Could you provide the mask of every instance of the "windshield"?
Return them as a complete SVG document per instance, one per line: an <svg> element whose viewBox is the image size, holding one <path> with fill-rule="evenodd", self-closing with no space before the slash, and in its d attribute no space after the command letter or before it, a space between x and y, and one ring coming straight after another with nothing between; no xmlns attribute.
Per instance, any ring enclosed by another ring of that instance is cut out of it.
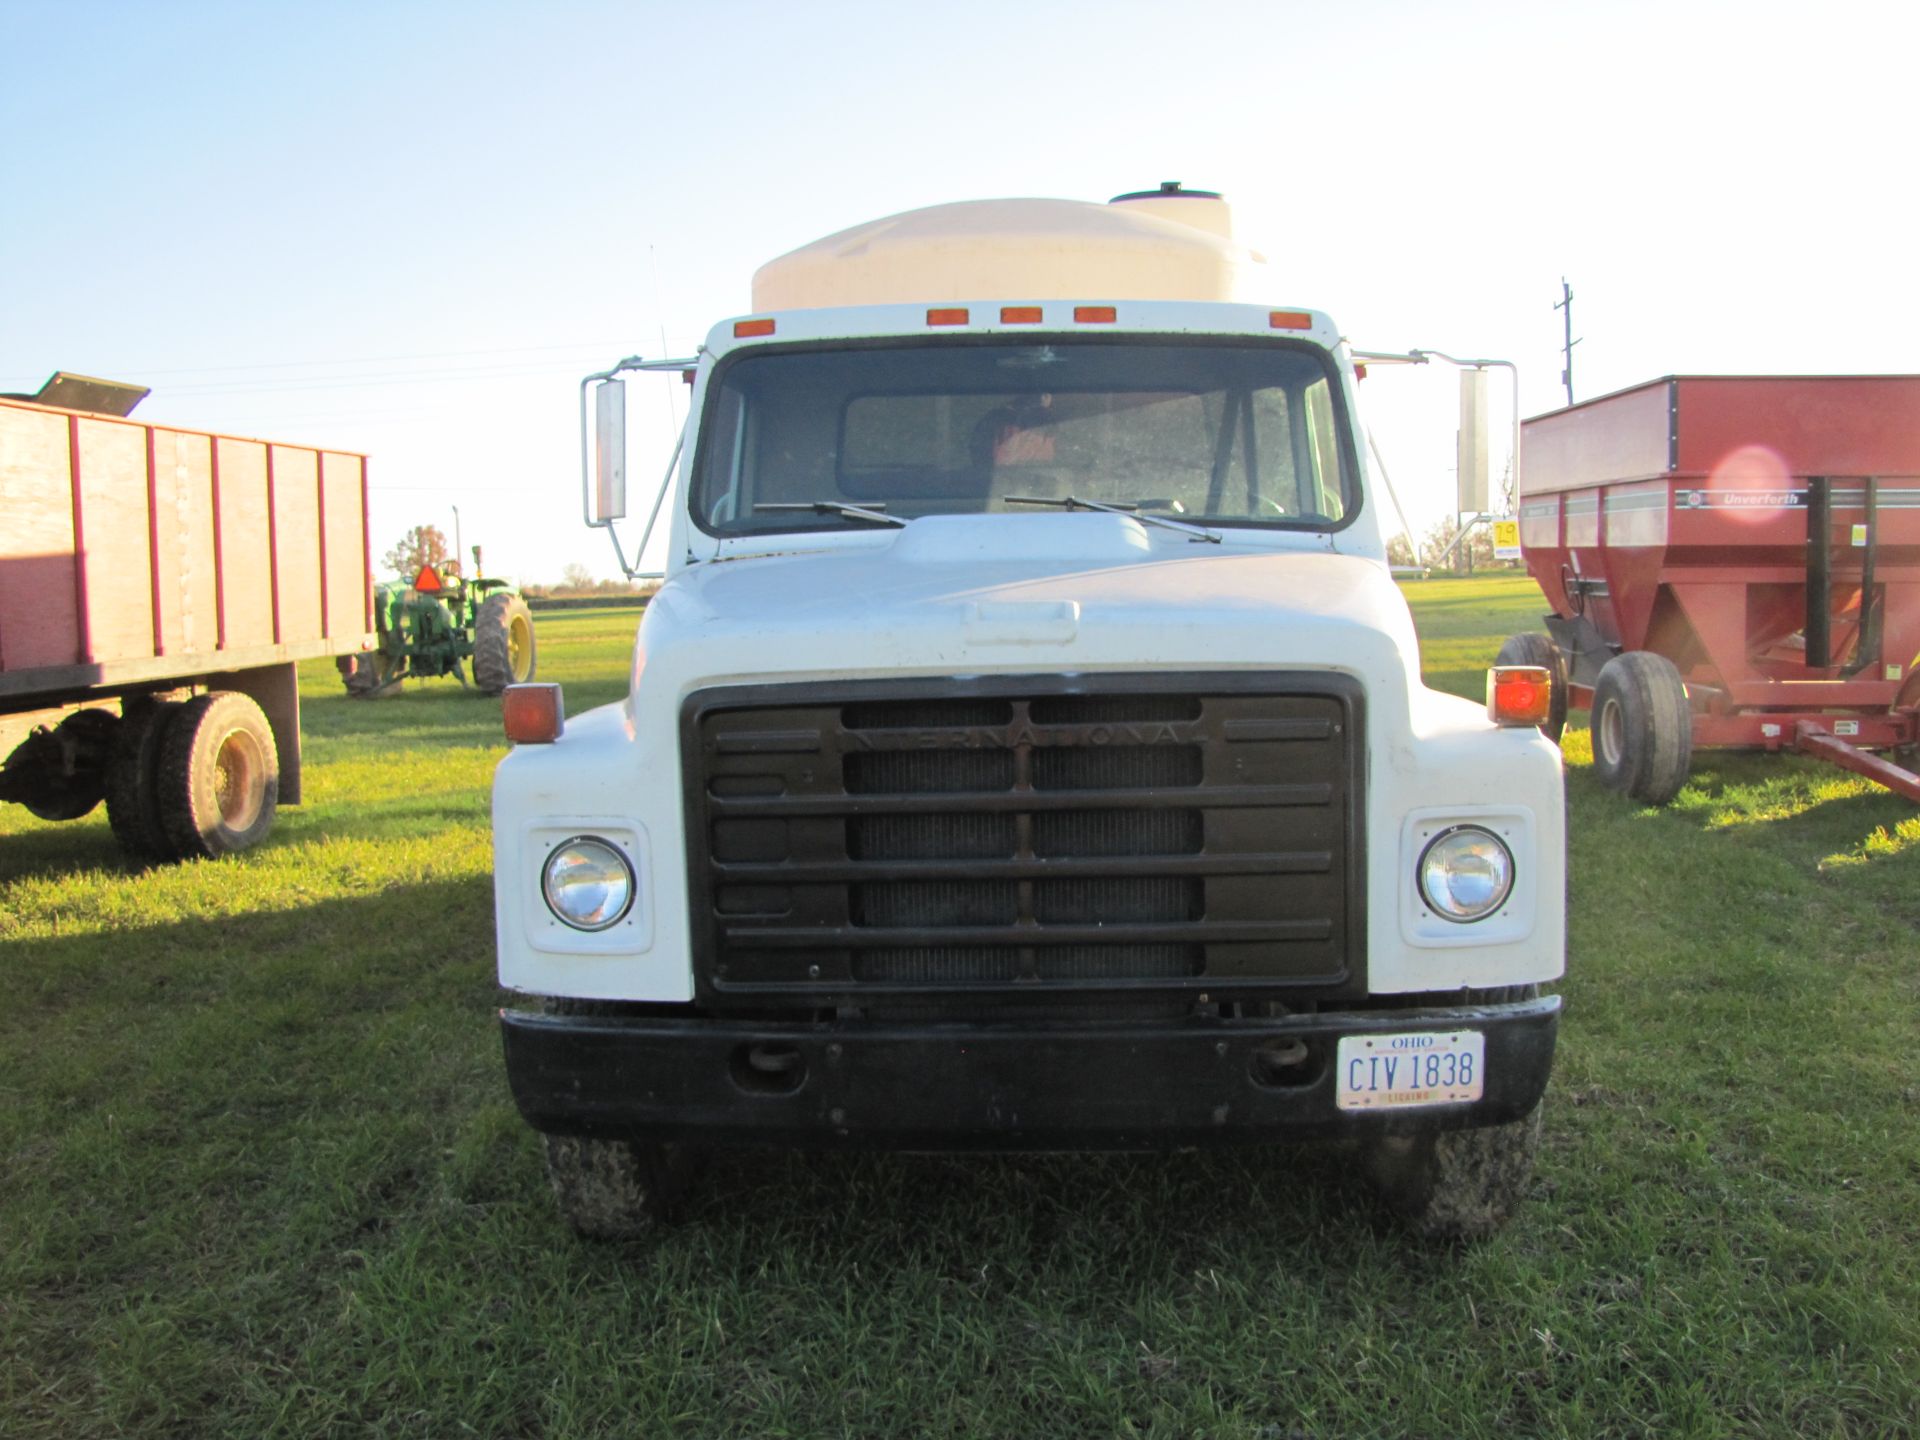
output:
<svg viewBox="0 0 1920 1440"><path fill-rule="evenodd" d="M926 515L1032 510L1018 501L1075 499L1124 506L1173 519L1325 529L1343 522L1356 504L1325 351L1282 343L1155 341L926 342L741 354L721 370L701 440L693 516L708 531L725 535L771 530L875 528L835 507L856 507L904 520Z"/></svg>

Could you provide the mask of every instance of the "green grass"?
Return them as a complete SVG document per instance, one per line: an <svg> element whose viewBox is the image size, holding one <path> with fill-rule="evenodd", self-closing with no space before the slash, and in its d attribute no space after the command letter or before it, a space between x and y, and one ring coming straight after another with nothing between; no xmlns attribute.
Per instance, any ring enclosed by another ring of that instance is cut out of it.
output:
<svg viewBox="0 0 1920 1440"><path fill-rule="evenodd" d="M549 1205L534 1143L506 1097L494 1020L486 782L499 751L496 706L442 682L378 704L347 703L329 666L305 672L308 805L285 812L271 844L236 861L134 873L122 866L101 817L55 827L0 809L0 961L12 1000L0 1017L0 1425L4 1435L1140 1435L1189 1436L1898 1435L1920 1414L1920 1023L1914 809L1855 779L1801 760L1705 756L1674 806L1644 811L1593 784L1582 731L1568 733L1572 952L1546 1150L1528 1205L1508 1232L1470 1250L1421 1247L1381 1220L1338 1152L1280 1151L1137 1158L740 1157L719 1164L685 1225L649 1245L595 1248L571 1240ZM1506 578L1411 585L1432 680L1472 696L1499 640L1542 608L1526 582ZM621 693L634 611L541 614L542 676L564 680L574 712Z"/></svg>

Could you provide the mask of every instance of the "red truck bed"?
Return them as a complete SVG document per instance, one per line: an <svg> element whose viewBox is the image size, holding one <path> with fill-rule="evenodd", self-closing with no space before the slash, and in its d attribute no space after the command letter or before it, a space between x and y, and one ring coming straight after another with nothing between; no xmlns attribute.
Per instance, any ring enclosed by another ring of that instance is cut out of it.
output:
<svg viewBox="0 0 1920 1440"><path fill-rule="evenodd" d="M0 398L0 687L0 702L359 651L372 643L364 455L209 434Z"/></svg>

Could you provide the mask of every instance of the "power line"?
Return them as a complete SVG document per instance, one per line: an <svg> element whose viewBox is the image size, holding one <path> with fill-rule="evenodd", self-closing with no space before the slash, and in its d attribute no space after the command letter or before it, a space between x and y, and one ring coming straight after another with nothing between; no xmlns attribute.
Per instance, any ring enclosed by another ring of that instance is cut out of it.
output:
<svg viewBox="0 0 1920 1440"><path fill-rule="evenodd" d="M434 484L408 484L390 485L370 482L368 486L369 494L415 492L468 494L475 495L503 495L523 498L541 493L540 486L518 487L479 487L458 483Z"/></svg>
<svg viewBox="0 0 1920 1440"><path fill-rule="evenodd" d="M265 372L359 365L402 364L414 361L461 359L479 356L515 356L556 355L566 351L601 358L611 351L631 347L628 341L580 341L560 345L511 347L280 362L252 362L222 366L180 367L150 367L134 364L116 364L113 368L145 379L170 376L206 376L208 380L164 387L169 395L267 392L275 389L336 388L363 383L414 382L448 378L569 373L571 367L564 361L511 360L502 365L438 368L428 371L370 372L297 376L284 380L266 378L256 381L218 378ZM39 380L23 373L0 378L0 385L21 389L33 388Z"/></svg>
<svg viewBox="0 0 1920 1440"><path fill-rule="evenodd" d="M155 387L158 398L195 397L226 395L270 395L308 391L377 388L406 384L453 384L467 379L487 382L544 376L572 376L572 368L549 365L538 367L508 366L449 371L376 373L348 378L326 379L315 377L286 381L268 381Z"/></svg>
<svg viewBox="0 0 1920 1440"><path fill-rule="evenodd" d="M591 340L544 346L493 347L454 351L272 362L248 362L226 365L174 368L125 365L118 367L130 373L137 371L142 377L170 375L217 374L238 371L254 371L326 366L399 363L418 360L450 359L484 355L540 354L562 351L618 349L624 342L617 340Z"/></svg>

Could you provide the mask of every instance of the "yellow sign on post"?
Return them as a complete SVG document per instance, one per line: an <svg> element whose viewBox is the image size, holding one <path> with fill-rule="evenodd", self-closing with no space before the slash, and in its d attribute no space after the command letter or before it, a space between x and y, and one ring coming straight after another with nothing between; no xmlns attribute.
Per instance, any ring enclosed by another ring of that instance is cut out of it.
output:
<svg viewBox="0 0 1920 1440"><path fill-rule="evenodd" d="M1520 542L1519 525L1517 519L1495 519L1492 523L1494 556L1502 560L1519 560L1522 556Z"/></svg>

